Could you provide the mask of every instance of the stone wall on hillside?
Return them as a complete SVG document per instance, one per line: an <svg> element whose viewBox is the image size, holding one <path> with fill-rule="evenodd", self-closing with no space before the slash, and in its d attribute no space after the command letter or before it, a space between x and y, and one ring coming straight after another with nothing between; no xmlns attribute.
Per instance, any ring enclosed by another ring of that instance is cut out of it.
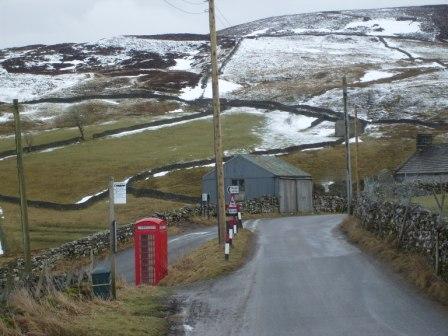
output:
<svg viewBox="0 0 448 336"><path fill-rule="evenodd" d="M389 202L381 202L373 201L366 197L359 198L355 207L355 216L359 218L363 227L367 230L376 234L380 237L384 239L396 241L399 248L405 250L420 253L426 256L433 266L435 266L436 246L437 235L439 238L439 247L440 273L444 278L448 280L448 228L446 222L441 221L438 215L422 208L416 205L407 206Z"/></svg>
<svg viewBox="0 0 448 336"><path fill-rule="evenodd" d="M33 273L39 273L44 267L51 268L58 261L66 259L74 259L84 257L88 257L92 253L96 255L109 248L109 231L104 231L78 240L66 243L58 247L46 250L37 255L32 258L32 263ZM175 226L187 222L196 216L200 216L203 210L199 204L195 206L190 206L170 211L156 213L152 216L166 219L169 225ZM278 202L276 198L268 197L248 201L243 204L243 213L256 214L278 212ZM0 286L6 283L7 277L11 277L16 280L19 278L24 266L24 262L22 258L18 258L7 265L6 267L0 268ZM133 235L133 224L129 224L117 229L117 239L119 243L124 243L130 240ZM212 217L216 212L212 206L209 210Z"/></svg>

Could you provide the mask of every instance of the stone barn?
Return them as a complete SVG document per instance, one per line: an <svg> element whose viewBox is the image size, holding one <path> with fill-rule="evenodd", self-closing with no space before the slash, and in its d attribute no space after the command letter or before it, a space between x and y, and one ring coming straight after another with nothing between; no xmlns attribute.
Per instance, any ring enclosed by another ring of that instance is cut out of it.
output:
<svg viewBox="0 0 448 336"><path fill-rule="evenodd" d="M239 200L249 200L266 196L274 196L279 199L280 207L280 211L284 213L307 212L313 211L313 202L312 198L313 190L313 183L311 175L297 168L274 156L237 155L225 163L224 168L224 172L226 195L226 199L228 202L227 186L239 186L240 190ZM216 203L217 196L216 189L216 173L214 169L202 177L202 187L203 193L209 194L212 203Z"/></svg>
<svg viewBox="0 0 448 336"><path fill-rule="evenodd" d="M422 181L420 182L443 183L448 183L448 143L433 144L433 136L430 134L418 134L416 144L416 152L402 165L395 171L395 177L398 181L411 182Z"/></svg>

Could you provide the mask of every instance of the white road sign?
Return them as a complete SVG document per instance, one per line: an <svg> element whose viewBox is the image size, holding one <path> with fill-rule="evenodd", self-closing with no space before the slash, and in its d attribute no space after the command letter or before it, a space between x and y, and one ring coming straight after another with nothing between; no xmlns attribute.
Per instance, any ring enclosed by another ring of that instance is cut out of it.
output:
<svg viewBox="0 0 448 336"><path fill-rule="evenodd" d="M227 190L229 194L239 194L239 186L228 186Z"/></svg>
<svg viewBox="0 0 448 336"><path fill-rule="evenodd" d="M114 185L114 204L126 204L127 199L126 196L126 185L128 185L124 182L115 182Z"/></svg>

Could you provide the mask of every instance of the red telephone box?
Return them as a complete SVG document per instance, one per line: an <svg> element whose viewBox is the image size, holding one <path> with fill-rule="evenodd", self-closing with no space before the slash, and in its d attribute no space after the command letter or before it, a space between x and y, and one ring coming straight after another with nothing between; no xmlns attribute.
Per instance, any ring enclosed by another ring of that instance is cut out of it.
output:
<svg viewBox="0 0 448 336"><path fill-rule="evenodd" d="M147 218L139 220L135 223L134 228L135 265L135 282L137 286L142 284L157 285L167 274L168 261L167 240L167 225L166 221L158 218Z"/></svg>

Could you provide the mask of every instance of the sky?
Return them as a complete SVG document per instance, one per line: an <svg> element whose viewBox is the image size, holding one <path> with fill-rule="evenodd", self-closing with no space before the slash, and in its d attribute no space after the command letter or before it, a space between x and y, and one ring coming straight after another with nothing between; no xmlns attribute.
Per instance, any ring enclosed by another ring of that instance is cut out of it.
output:
<svg viewBox="0 0 448 336"><path fill-rule="evenodd" d="M208 29L207 4L200 0L0 0L0 48L41 43L45 44L67 42L87 42L118 35L135 34L152 34L186 32L197 33L206 33ZM219 10L217 23L218 29L271 16L328 10L389 7L448 3L447 0L432 1L424 0L317 0L310 1L299 0L215 0Z"/></svg>

